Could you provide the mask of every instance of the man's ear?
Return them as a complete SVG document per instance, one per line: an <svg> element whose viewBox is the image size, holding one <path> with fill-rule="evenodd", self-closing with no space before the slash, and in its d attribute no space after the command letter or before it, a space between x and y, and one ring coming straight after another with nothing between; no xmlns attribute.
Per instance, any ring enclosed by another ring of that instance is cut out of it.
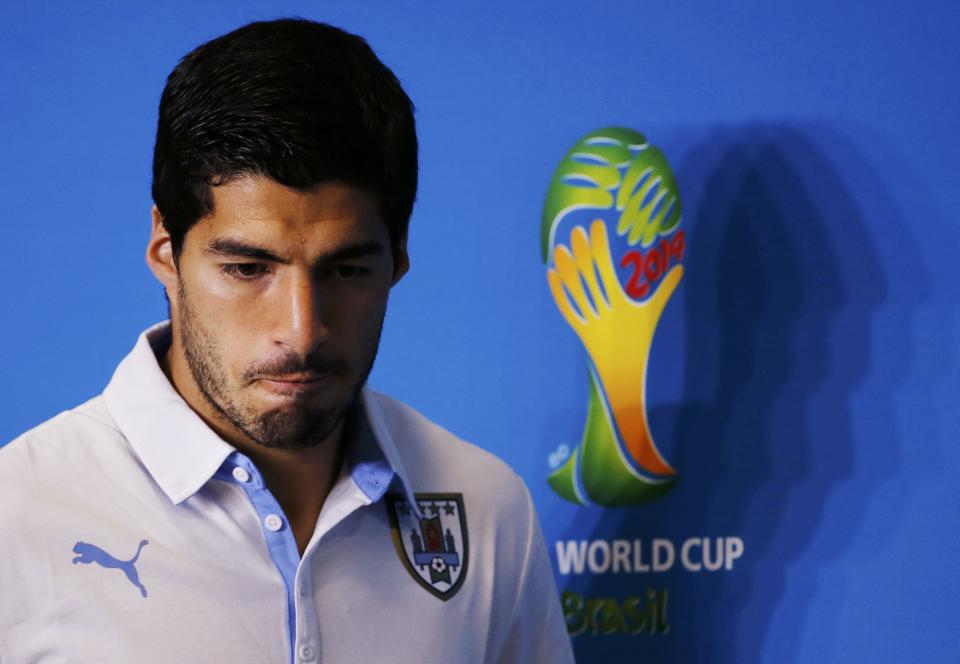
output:
<svg viewBox="0 0 960 664"><path fill-rule="evenodd" d="M407 238L403 235L393 252L394 268L391 286L396 285L409 269L409 257L407 251Z"/></svg>
<svg viewBox="0 0 960 664"><path fill-rule="evenodd" d="M179 277L177 266L173 254L173 249L170 236L163 224L161 215L155 204L151 210L152 223L151 234L147 247L145 256L147 264L154 275L164 286L169 297L176 294Z"/></svg>

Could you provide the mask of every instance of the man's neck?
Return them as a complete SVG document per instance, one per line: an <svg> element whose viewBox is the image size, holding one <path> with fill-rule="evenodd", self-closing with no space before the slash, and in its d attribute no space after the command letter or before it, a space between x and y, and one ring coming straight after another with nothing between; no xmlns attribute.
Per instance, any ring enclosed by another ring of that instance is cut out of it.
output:
<svg viewBox="0 0 960 664"><path fill-rule="evenodd" d="M270 448L259 444L231 423L205 399L175 341L158 360L165 375L183 399L211 429L240 452L252 460L260 472L267 487L279 503L290 523L299 550L302 555L314 531L321 509L339 474L343 459L346 440L352 435L342 420L326 438L308 447L293 449Z"/></svg>
<svg viewBox="0 0 960 664"><path fill-rule="evenodd" d="M255 443L237 449L252 459L260 471L266 485L278 502L289 520L301 556L312 536L322 508L339 475L344 455L344 427L340 424L334 436L329 437L318 446L302 449L276 449L266 448Z"/></svg>

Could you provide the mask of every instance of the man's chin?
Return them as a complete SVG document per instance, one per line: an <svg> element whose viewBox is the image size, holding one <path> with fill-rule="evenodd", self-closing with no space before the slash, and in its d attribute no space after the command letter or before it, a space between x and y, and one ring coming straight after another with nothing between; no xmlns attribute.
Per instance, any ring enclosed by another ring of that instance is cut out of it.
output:
<svg viewBox="0 0 960 664"><path fill-rule="evenodd" d="M343 414L326 411L311 413L309 418L282 411L263 415L247 433L261 446L276 449L303 449L315 447L324 443L334 434L343 418Z"/></svg>
<svg viewBox="0 0 960 664"><path fill-rule="evenodd" d="M316 381L305 382L279 381L264 379L256 379L244 389L245 403L233 412L239 415L234 421L252 440L264 447L275 449L305 449L322 445L338 432L338 427L357 402L368 372L358 381L355 375L328 374Z"/></svg>
<svg viewBox="0 0 960 664"><path fill-rule="evenodd" d="M262 446L275 449L302 449L315 447L324 443L335 433L356 400L356 394L349 397L342 396L331 403L330 398L322 395L302 395L283 400L282 404L272 403L259 410L256 416L247 418L247 426L242 427L253 440Z"/></svg>

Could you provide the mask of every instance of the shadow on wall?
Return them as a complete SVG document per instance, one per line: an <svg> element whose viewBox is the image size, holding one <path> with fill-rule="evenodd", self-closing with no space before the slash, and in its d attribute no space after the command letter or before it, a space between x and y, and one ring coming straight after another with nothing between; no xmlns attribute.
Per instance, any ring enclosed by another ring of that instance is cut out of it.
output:
<svg viewBox="0 0 960 664"><path fill-rule="evenodd" d="M830 493L853 474L857 463L850 398L872 369L871 318L888 296L888 277L870 230L837 169L817 148L813 136L836 140L815 129L762 125L716 132L691 150L676 172L684 194L689 253L681 293L684 312L686 332L684 398L679 406L654 409L650 414L651 428L680 474L680 482L666 498L645 507L604 510L592 538L669 538L678 545L688 537L742 536L746 551L731 571L692 573L676 565L667 573L642 575L628 581L634 593L644 587L667 588L669 633L664 636L579 636L574 640L579 662L623 661L625 651L658 662L761 662L778 612L776 651L795 652L811 612L833 611L833 607L813 606L817 565L844 553L870 495L884 478L878 475L859 480L858 504L846 505L849 530L830 533L831 546L811 552L810 543L832 518L826 511ZM582 593L595 597L622 597L626 578L607 575L591 577ZM784 606L788 569L802 556L811 576L806 587L790 586L790 606ZM872 453L895 460L898 446L892 418L885 437L869 441ZM878 182L861 157L841 167L862 169L858 181ZM876 418L891 418L892 386L886 403L875 403ZM817 634L824 654L830 654L833 634ZM904 317L911 317L915 303L896 303ZM901 219L888 219L882 226L906 228ZM889 196L879 184L875 195Z"/></svg>

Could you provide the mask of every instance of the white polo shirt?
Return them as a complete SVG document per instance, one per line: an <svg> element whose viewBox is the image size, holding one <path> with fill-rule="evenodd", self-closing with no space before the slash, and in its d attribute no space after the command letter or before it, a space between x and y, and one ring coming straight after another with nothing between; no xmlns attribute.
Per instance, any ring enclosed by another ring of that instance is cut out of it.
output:
<svg viewBox="0 0 960 664"><path fill-rule="evenodd" d="M561 663L574 661L540 528L528 492L519 477L494 456L457 438L404 405L368 390L363 393L359 430L302 558L286 518L252 461L217 436L177 394L155 359L169 345L169 323L150 328L121 363L103 394L39 426L0 449L0 663L202 663L367 662L459 664L473 662Z"/></svg>

